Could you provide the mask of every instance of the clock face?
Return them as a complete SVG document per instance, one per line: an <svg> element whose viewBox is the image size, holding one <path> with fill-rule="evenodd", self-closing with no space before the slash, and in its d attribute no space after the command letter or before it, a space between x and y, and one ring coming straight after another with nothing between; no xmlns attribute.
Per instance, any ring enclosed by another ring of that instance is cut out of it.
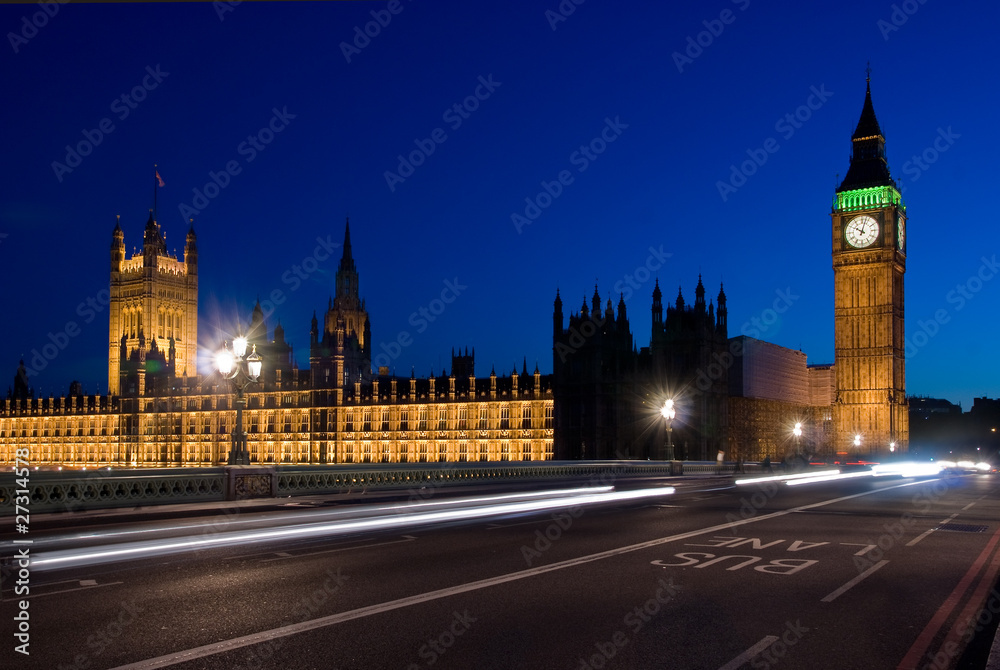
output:
<svg viewBox="0 0 1000 670"><path fill-rule="evenodd" d="M847 224L845 234L847 242L852 246L856 248L862 248L870 246L876 239L879 230L878 223L875 219L867 215L860 215L850 220Z"/></svg>
<svg viewBox="0 0 1000 670"><path fill-rule="evenodd" d="M904 249L905 239L905 222L901 215L898 218L898 246L900 250Z"/></svg>

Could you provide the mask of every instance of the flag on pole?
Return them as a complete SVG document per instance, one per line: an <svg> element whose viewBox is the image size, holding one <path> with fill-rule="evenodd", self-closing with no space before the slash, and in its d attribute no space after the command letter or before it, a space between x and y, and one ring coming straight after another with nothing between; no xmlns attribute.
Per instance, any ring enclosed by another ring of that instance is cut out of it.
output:
<svg viewBox="0 0 1000 670"><path fill-rule="evenodd" d="M165 183L161 176L159 175L158 171L155 171L155 176L157 180L159 188L160 187L164 187Z"/></svg>

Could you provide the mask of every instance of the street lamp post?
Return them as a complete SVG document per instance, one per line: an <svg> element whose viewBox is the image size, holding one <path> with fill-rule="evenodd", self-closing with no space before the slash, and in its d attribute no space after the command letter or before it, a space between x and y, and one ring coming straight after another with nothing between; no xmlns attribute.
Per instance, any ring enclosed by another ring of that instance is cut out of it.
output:
<svg viewBox="0 0 1000 670"><path fill-rule="evenodd" d="M672 441L672 422L676 415L673 399L667 399L661 409L661 415L665 418L667 444L666 451L666 460L674 461L674 455Z"/></svg>
<svg viewBox="0 0 1000 670"><path fill-rule="evenodd" d="M800 422L796 422L792 432L795 438L796 456L801 456L800 440L802 433L802 425Z"/></svg>
<svg viewBox="0 0 1000 670"><path fill-rule="evenodd" d="M244 392L249 385L258 381L262 367L262 359L256 352L255 344L251 354L244 359L248 342L245 337L234 338L232 352L224 343L224 349L216 354L216 365L221 375L230 382L236 394L236 422L231 437L231 449L226 462L230 465L250 465L250 459L247 443L247 435L243 429L243 418L242 413L246 403Z"/></svg>

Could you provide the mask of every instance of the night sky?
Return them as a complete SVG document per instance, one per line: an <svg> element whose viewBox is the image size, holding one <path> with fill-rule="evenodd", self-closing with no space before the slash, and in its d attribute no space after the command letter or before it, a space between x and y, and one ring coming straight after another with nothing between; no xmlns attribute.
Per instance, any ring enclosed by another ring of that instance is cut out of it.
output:
<svg viewBox="0 0 1000 670"><path fill-rule="evenodd" d="M199 344L209 351L247 319L257 297L278 296L267 325L281 321L301 367L308 367L309 318L326 310L341 249L322 249L343 240L345 216L350 216L353 250L371 323L375 358L400 374L424 376L450 367L451 347L475 347L478 375L522 365L552 372L552 304L558 287L569 312L598 289L603 301L624 291L637 347L648 345L654 278L672 303L680 286L690 303L700 273L712 299L724 281L729 307L729 330L805 351L811 364L833 361L833 286L830 209L835 187L848 169L850 138L861 112L869 59L872 93L892 172L908 205L906 294L907 392L971 405L973 396L1000 397L1000 364L995 352L1000 294L996 208L997 142L996 30L1000 9L995 3L850 2L778 5L749 0L690 3L547 2L400 2L64 4L49 18L37 4L0 6L0 69L5 95L0 111L0 253L4 292L0 371L11 381L20 356L28 361L53 339L66 346L31 378L37 392L59 395L78 379L89 394L107 390L109 247L119 213L128 253L139 246L153 196L153 163L166 184L158 190L158 216L170 249L183 250L188 218L194 216L199 248ZM396 351L390 344L405 332L413 343Z"/></svg>

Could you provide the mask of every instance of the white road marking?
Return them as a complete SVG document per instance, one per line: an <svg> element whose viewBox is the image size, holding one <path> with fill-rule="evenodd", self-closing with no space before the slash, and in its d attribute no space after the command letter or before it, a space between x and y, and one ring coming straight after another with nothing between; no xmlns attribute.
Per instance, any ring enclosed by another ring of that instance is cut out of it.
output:
<svg viewBox="0 0 1000 670"><path fill-rule="evenodd" d="M538 519L523 522L507 524L503 524L491 523L486 525L486 529L489 530L508 528L526 525L535 525L543 523L551 523L552 519L548 517L544 518Z"/></svg>
<svg viewBox="0 0 1000 670"><path fill-rule="evenodd" d="M831 602L876 571L888 563L888 560L882 560L875 564L845 584L822 599L821 602Z"/></svg>
<svg viewBox="0 0 1000 670"><path fill-rule="evenodd" d="M634 552L689 538L731 529L735 527L772 519L807 510L914 485L922 482L911 482L832 499L820 502L691 531L562 561L420 594L268 630L120 666L111 670L150 670L167 667L287 636L322 628L357 619L511 582Z"/></svg>
<svg viewBox="0 0 1000 670"><path fill-rule="evenodd" d="M80 580L79 585L83 587L88 586L96 586L98 581L94 580Z"/></svg>
<svg viewBox="0 0 1000 670"><path fill-rule="evenodd" d="M403 535L404 539L364 545L359 545L347 547L340 547L331 549L293 555L285 552L277 552L278 558L265 559L260 562L271 562L281 560L286 560L289 558L298 558L347 551L358 549L382 546L413 541L417 539L415 536Z"/></svg>
<svg viewBox="0 0 1000 670"><path fill-rule="evenodd" d="M718 670L736 670L741 667L763 651L772 644L780 639L779 637L771 635L763 638L757 643L733 659L723 666Z"/></svg>
<svg viewBox="0 0 1000 670"><path fill-rule="evenodd" d="M941 521L939 525L931 528L908 542L905 546L910 547L915 545L923 539L939 528L940 525L946 523L951 520L958 516L958 514L954 514L946 519Z"/></svg>
<svg viewBox="0 0 1000 670"><path fill-rule="evenodd" d="M861 546L865 548L858 551L853 554L855 556L861 556L873 549L878 545L873 544L855 543L840 543L841 545L852 546Z"/></svg>
<svg viewBox="0 0 1000 670"><path fill-rule="evenodd" d="M966 511L976 504L975 500L974 502L969 503L969 504L962 508L962 511Z"/></svg>
<svg viewBox="0 0 1000 670"><path fill-rule="evenodd" d="M31 594L31 599L83 590L90 590L96 588L105 587L124 583L121 581L117 581L101 584L94 583L84 585L74 588L65 589L57 591L47 592L41 593L37 591L33 591ZM19 598L13 598L0 600L0 602L13 602ZM84 580L79 583L83 584L83 581L94 581L92 580Z"/></svg>

